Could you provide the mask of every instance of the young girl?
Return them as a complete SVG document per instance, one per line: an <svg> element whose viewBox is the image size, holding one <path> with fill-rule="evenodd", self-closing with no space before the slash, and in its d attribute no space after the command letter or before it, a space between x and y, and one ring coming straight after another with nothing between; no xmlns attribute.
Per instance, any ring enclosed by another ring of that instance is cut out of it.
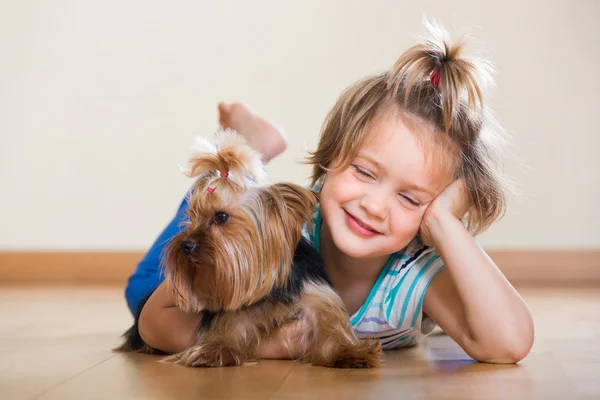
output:
<svg viewBox="0 0 600 400"><path fill-rule="evenodd" d="M534 336L532 318L523 300L473 238L500 217L505 210L507 191L498 166L499 135L488 130L490 121L483 106L481 80L489 77L487 63L462 57L465 41L448 42L446 33L440 27L430 26L431 37L406 51L389 71L360 80L344 91L325 120L317 150L309 157L313 168L312 185L319 193L320 201L304 233L323 257L328 275L345 304L352 324L359 337L370 336L379 338L386 349L414 344L437 324L474 359L487 362L514 363L524 358L530 350ZM161 281L160 256L165 243L177 233L187 207L184 199L176 216L154 244L129 281L126 294L130 310L135 311L142 298L156 288L142 309L139 324L140 334L149 345L167 352L179 352L193 344L200 316L187 314L178 309ZM240 104L219 104L221 125L235 129L268 160L285 150L285 141L276 128ZM289 324L264 345L261 355L265 358L286 358L294 355L282 345L294 336L294 324Z"/></svg>

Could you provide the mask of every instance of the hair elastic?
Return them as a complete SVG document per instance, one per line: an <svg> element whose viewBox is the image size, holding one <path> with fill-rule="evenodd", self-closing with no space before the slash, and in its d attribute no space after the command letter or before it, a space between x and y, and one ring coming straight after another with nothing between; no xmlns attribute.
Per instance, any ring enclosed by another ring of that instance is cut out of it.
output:
<svg viewBox="0 0 600 400"><path fill-rule="evenodd" d="M226 173L221 172L220 175L220 177L228 177L229 175L230 174ZM213 193L215 189L214 187L210 187L206 189L211 193Z"/></svg>
<svg viewBox="0 0 600 400"><path fill-rule="evenodd" d="M430 81L433 86L437 88L439 88L440 81L441 77L439 72L438 70L434 70L431 74L430 77Z"/></svg>

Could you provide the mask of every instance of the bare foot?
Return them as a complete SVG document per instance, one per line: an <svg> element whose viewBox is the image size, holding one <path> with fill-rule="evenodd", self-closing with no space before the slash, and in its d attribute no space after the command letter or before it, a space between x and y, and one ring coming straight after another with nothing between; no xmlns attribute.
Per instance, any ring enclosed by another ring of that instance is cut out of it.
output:
<svg viewBox="0 0 600 400"><path fill-rule="evenodd" d="M255 113L246 105L238 102L228 103L222 102L218 104L219 120L220 127L233 129L246 139L249 145L262 154L264 163L266 163L287 149L287 142L283 131L270 122Z"/></svg>

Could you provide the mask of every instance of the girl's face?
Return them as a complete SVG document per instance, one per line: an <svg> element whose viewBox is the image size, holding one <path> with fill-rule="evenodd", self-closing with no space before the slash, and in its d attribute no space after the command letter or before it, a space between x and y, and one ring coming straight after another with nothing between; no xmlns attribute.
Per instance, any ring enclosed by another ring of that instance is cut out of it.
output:
<svg viewBox="0 0 600 400"><path fill-rule="evenodd" d="M346 255L356 258L368 258L389 255L404 248L417 234L426 208L451 181L451 174L442 169L437 161L443 157L432 157L430 152L423 148L422 141L415 136L420 133L411 131L398 113L390 112L382 115L373 122L367 132L366 138L348 168L327 173L320 194L321 212L336 247Z"/></svg>

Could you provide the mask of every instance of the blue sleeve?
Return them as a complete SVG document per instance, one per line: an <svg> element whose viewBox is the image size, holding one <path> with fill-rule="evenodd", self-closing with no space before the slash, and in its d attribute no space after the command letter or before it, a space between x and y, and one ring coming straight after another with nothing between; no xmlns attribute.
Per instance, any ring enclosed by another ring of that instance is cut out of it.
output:
<svg viewBox="0 0 600 400"><path fill-rule="evenodd" d="M134 315L139 304L148 294L158 287L160 283L164 280L164 275L161 267L161 263L164 247L168 244L169 240L183 230L184 226L181 223L187 219L185 212L189 207L187 194L182 201L176 214L169 224L165 228L155 241L128 280L127 286L125 290L125 295L128 307Z"/></svg>

